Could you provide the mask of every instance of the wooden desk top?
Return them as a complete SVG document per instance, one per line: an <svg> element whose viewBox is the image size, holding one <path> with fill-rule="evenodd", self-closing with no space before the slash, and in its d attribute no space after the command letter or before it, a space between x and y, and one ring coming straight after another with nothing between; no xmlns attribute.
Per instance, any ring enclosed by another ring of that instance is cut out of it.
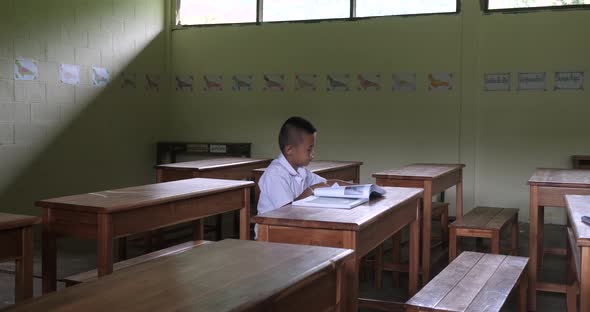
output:
<svg viewBox="0 0 590 312"><path fill-rule="evenodd" d="M223 158L217 158L200 160L176 163L157 165L154 167L157 169L189 169L203 171L211 170L228 168L240 166L251 165L257 165L266 166L273 160L269 159L243 158L241 157L225 157Z"/></svg>
<svg viewBox="0 0 590 312"><path fill-rule="evenodd" d="M357 161L333 161L317 160L313 160L306 168L314 173L319 174L323 172L330 171L337 169L341 169L359 166L363 164L363 162ZM263 173L266 168L260 168L253 171Z"/></svg>
<svg viewBox="0 0 590 312"><path fill-rule="evenodd" d="M260 224L303 227L309 227L327 229L359 231L367 226L377 220L379 216L394 208L423 196L423 189L414 188L382 187L387 192L383 197L372 200L369 202L351 209L314 208L294 206L290 204L280 208L261 215L254 216L251 222Z"/></svg>
<svg viewBox="0 0 590 312"><path fill-rule="evenodd" d="M531 177L528 182L529 185L547 186L566 187L581 187L590 188L590 170L572 169L560 169L538 168Z"/></svg>
<svg viewBox="0 0 590 312"><path fill-rule="evenodd" d="M383 171L373 174L373 178L392 178L410 180L432 180L459 170L461 170L466 166L463 164L411 164L400 168Z"/></svg>
<svg viewBox="0 0 590 312"><path fill-rule="evenodd" d="M580 246L590 246L590 225L587 225L581 221L581 216L590 216L590 196L586 195L565 195L568 216L570 220L570 225L573 230L573 233L579 247Z"/></svg>
<svg viewBox="0 0 590 312"><path fill-rule="evenodd" d="M34 216L20 215L4 213L0 212L0 230L7 230L24 227L39 223L40 219L39 217Z"/></svg>
<svg viewBox="0 0 590 312"><path fill-rule="evenodd" d="M240 181L216 179L198 178L190 179L132 187L127 188L62 197L38 201L34 205L45 208L52 208L70 210L77 210L86 212L111 213L191 198L202 197L208 195L250 187L254 187L254 182L248 181Z"/></svg>
<svg viewBox="0 0 590 312"><path fill-rule="evenodd" d="M334 263L340 263L353 255L353 250L312 246L281 244L239 240L225 240L193 249L181 254L141 264L119 271L95 281L64 289L23 303L7 311L140 311L144 310L159 311L247 311L254 310L266 301L280 294L292 286L321 271L334 269Z"/></svg>

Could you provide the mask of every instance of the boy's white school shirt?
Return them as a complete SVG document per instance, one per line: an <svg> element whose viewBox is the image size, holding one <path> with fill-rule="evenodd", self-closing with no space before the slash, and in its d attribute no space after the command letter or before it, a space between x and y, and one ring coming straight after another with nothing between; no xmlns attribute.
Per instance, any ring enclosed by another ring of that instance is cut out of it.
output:
<svg viewBox="0 0 590 312"><path fill-rule="evenodd" d="M258 214L262 214L277 209L290 203L303 193L305 189L313 185L326 182L326 180L318 175L311 172L305 167L300 167L295 170L290 164L282 153L277 159L273 160L266 169L259 182L260 196L257 208ZM255 231L257 235L257 225Z"/></svg>

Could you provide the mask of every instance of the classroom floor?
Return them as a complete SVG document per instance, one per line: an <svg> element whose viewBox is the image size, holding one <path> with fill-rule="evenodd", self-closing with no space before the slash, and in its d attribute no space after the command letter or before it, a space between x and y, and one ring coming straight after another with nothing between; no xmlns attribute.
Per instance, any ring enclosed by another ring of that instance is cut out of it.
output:
<svg viewBox="0 0 590 312"><path fill-rule="evenodd" d="M72 240L59 240L58 245L58 277L62 277L96 268L95 244ZM383 288L378 290L373 287L372 275L370 271L366 280L361 283L361 295L369 298L402 301L408 300L405 289L392 289L391 284L391 273L383 273ZM0 310L14 303L14 266L10 263L0 263ZM554 282L563 282L565 278L565 257L548 255L545 261L545 269L539 279ZM539 312L548 311L565 311L565 295L546 293L538 293L538 302L537 307ZM556 225L545 225L545 231L546 246L557 247L565 247L565 227ZM36 242L35 247L34 269L35 281L35 296L39 296L41 288L41 260L40 243ZM528 255L528 224L520 224L520 255ZM474 239L466 239L464 243L464 250L474 250ZM128 253L131 257L141 254L141 250L131 244ZM502 311L514 311L515 303L511 300ZM433 269L438 273L446 264L444 260ZM402 273L401 285L407 285ZM58 288L64 288L64 283L58 283ZM385 262L389 259L389 254L385 253ZM372 310L360 310L364 312Z"/></svg>

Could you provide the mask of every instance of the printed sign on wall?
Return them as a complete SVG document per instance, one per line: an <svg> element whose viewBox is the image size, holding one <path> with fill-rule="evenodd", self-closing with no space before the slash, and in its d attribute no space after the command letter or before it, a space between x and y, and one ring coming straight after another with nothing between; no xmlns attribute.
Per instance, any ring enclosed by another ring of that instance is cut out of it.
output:
<svg viewBox="0 0 590 312"><path fill-rule="evenodd" d="M577 72L555 72L555 79L554 90L584 90L584 71L579 71Z"/></svg>
<svg viewBox="0 0 590 312"><path fill-rule="evenodd" d="M351 90L350 89L350 75L348 74L339 74L335 73L333 74L327 74L327 81L328 85L327 90L330 91L339 91L343 92Z"/></svg>
<svg viewBox="0 0 590 312"><path fill-rule="evenodd" d="M546 91L546 72L535 72L533 73L518 73L518 91L525 90L539 90Z"/></svg>
<svg viewBox="0 0 590 312"><path fill-rule="evenodd" d="M511 73L485 73L484 76L484 91L511 91Z"/></svg>
<svg viewBox="0 0 590 312"><path fill-rule="evenodd" d="M392 91L402 91L409 92L416 91L416 73L393 73L392 76Z"/></svg>
<svg viewBox="0 0 590 312"><path fill-rule="evenodd" d="M28 59L19 58L15 60L14 73L14 80L36 80L38 77L38 67L36 61Z"/></svg>

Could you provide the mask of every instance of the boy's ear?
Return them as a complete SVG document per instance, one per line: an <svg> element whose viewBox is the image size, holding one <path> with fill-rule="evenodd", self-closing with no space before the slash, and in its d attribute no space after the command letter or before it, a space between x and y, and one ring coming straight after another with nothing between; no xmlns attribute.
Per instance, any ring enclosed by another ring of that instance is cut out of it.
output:
<svg viewBox="0 0 590 312"><path fill-rule="evenodd" d="M286 155L292 155L294 151L294 146L292 145L286 145L284 149Z"/></svg>

